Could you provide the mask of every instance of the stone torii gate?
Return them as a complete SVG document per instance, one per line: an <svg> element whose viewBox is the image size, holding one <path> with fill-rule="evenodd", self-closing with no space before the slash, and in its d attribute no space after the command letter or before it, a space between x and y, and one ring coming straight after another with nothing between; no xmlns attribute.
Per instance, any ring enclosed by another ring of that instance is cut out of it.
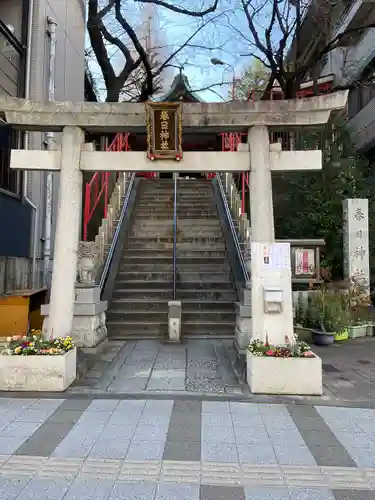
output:
<svg viewBox="0 0 375 500"><path fill-rule="evenodd" d="M109 171L210 172L239 172L250 171L251 230L253 242L274 243L274 228L271 171L283 171L320 169L322 165L321 151L281 151L280 144L270 144L268 126L297 127L327 123L331 112L341 110L346 104L347 92L339 92L328 95L289 101L273 101L214 103L195 103L183 104L182 123L184 131L202 129L209 131L248 131L248 144L236 152L186 152L181 161L159 160L151 164L144 152L96 152L91 145L84 143L84 132L106 133L113 132L136 132L145 130L145 105L140 103L79 103L59 102L45 103L13 98L0 98L0 107L7 123L13 127L21 130L62 132L61 146L54 151L12 150L11 168L25 170L60 171L60 179L48 329L48 334L54 337L68 335L72 328L77 270L77 253L80 235L82 200L82 171Z"/></svg>

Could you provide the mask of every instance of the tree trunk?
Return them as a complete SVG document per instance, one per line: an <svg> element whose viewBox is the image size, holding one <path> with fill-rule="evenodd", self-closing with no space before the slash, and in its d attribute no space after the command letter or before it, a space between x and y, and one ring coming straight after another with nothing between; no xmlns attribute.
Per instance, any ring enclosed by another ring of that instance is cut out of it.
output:
<svg viewBox="0 0 375 500"><path fill-rule="evenodd" d="M110 85L107 90L107 93L106 102L119 102L119 98L121 90L121 88L117 85Z"/></svg>

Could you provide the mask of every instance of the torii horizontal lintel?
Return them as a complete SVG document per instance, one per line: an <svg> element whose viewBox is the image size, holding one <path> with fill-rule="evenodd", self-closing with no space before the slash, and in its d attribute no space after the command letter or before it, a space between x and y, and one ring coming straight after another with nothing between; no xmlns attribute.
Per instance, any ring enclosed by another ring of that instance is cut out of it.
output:
<svg viewBox="0 0 375 500"><path fill-rule="evenodd" d="M259 125L282 127L286 126L293 127L323 124L327 123L331 112L340 110L345 106L347 99L347 91L341 91L330 94L302 99L248 102L240 101L234 101L223 103L183 103L183 131L247 131L250 126ZM59 132L66 126L78 126L85 130L99 133L143 131L146 129L145 107L144 103L96 103L86 102L82 103L62 102L37 102L30 100L5 97L0 97L0 108L4 114L6 122L13 127L25 130L54 131Z"/></svg>
<svg viewBox="0 0 375 500"><path fill-rule="evenodd" d="M145 152L105 152L89 151L84 148L81 153L80 170L88 172L95 172L99 171L108 172L135 172L147 172L151 171L166 172L242 172L250 170L250 156L248 151L226 152L186 152L181 161L165 160L158 160L150 161ZM275 171L317 170L322 168L322 152L318 150L305 151L270 151L270 170ZM61 151L19 150L12 150L11 159L11 168L21 170L60 171Z"/></svg>

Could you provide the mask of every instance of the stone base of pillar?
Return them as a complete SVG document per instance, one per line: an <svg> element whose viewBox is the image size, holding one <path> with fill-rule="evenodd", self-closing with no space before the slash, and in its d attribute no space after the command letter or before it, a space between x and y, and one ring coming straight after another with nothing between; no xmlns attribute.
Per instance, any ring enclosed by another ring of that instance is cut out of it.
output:
<svg viewBox="0 0 375 500"><path fill-rule="evenodd" d="M237 354L236 370L243 380L245 378L246 370L246 352L250 342L252 329L251 321L251 305L239 303L236 303L236 323L235 338L233 344ZM245 299L247 290L244 291Z"/></svg>
<svg viewBox="0 0 375 500"><path fill-rule="evenodd" d="M251 338L252 327L251 320L251 306L239 303L236 303L236 331L235 335L236 343L240 350L246 350L250 342Z"/></svg>
<svg viewBox="0 0 375 500"><path fill-rule="evenodd" d="M66 335L71 335L76 346L84 348L95 348L101 344L107 338L106 317L105 313L108 306L107 301L100 301L100 288L96 287L76 287L76 299L74 307L74 312L73 323L71 332L66 332ZM42 306L41 313L45 318L43 324L43 331L48 331L49 309L49 304Z"/></svg>
<svg viewBox="0 0 375 500"><path fill-rule="evenodd" d="M169 301L168 306L169 306L168 317L168 343L181 343L181 301Z"/></svg>

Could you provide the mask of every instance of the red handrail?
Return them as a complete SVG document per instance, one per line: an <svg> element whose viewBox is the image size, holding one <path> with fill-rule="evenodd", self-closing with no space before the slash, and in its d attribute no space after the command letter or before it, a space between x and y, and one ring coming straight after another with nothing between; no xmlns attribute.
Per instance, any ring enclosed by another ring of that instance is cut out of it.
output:
<svg viewBox="0 0 375 500"><path fill-rule="evenodd" d="M221 133L222 141L222 151L231 151L233 152L238 150L238 145L242 142L242 138L248 134L245 133L225 132ZM245 206L246 186L249 186L249 177L247 171L245 174L244 171L241 175L241 212L243 216L245 213Z"/></svg>
<svg viewBox="0 0 375 500"><path fill-rule="evenodd" d="M88 226L99 203L103 194L104 198L104 219L107 215L107 213L109 198L109 181L111 173L109 172L96 172L93 176L90 182L86 183L85 190L84 212L83 223L83 238L86 242L88 234ZM129 133L118 133L106 151L129 151Z"/></svg>

